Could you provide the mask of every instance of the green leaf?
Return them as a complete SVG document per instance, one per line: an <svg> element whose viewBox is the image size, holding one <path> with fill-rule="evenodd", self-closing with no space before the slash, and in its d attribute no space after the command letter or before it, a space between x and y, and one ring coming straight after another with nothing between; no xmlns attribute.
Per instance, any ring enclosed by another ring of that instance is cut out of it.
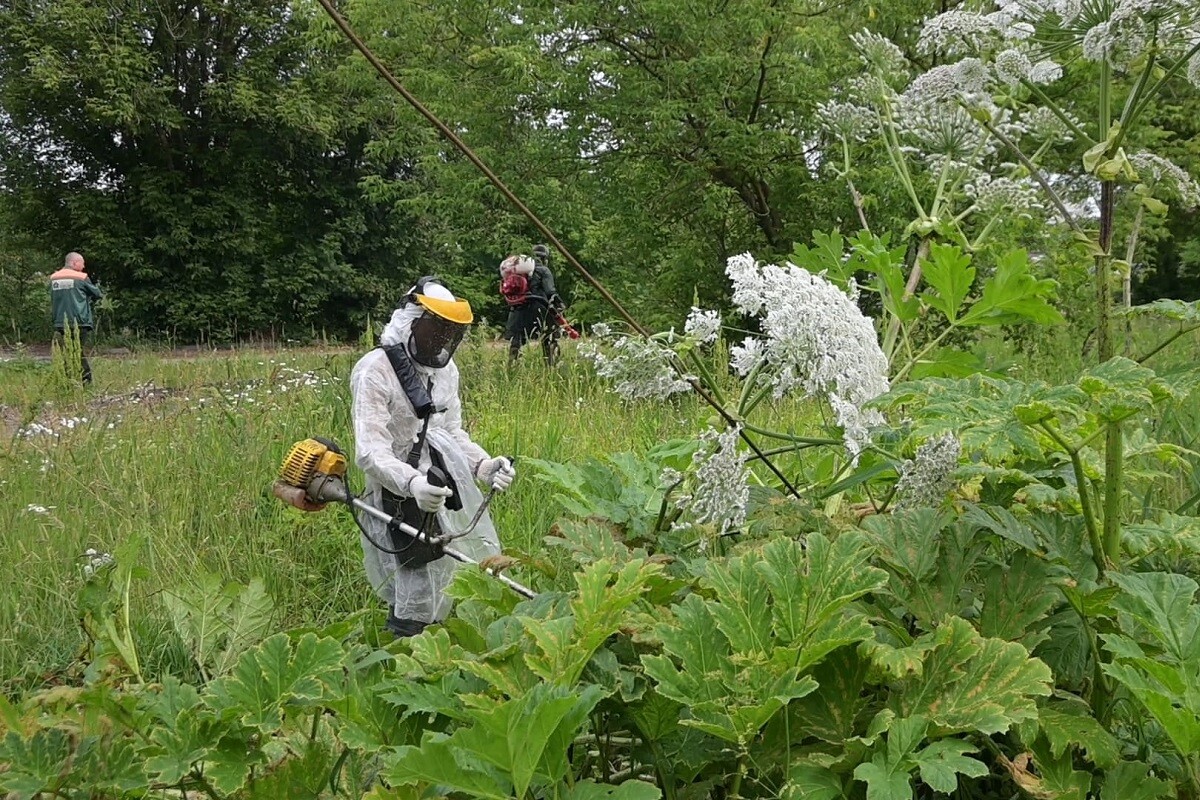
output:
<svg viewBox="0 0 1200 800"><path fill-rule="evenodd" d="M781 794L782 800L840 800L845 797L841 778L831 770L816 766L800 764L791 767L788 772L788 781Z"/></svg>
<svg viewBox="0 0 1200 800"><path fill-rule="evenodd" d="M388 781L394 784L403 785L423 782L466 794L470 796L492 800L508 800L513 796L511 782L501 777L496 770L480 764L469 766L459 763L447 738L436 733L427 737L420 746L405 746L397 749L394 760L385 771Z"/></svg>
<svg viewBox="0 0 1200 800"><path fill-rule="evenodd" d="M867 800L911 800L913 795L910 778L910 773L914 763L911 755L924 736L927 724L924 718L919 716L892 722L887 734L886 748L875 752L870 762L859 764L853 772L855 778L867 784Z"/></svg>
<svg viewBox="0 0 1200 800"><path fill-rule="evenodd" d="M237 719L264 732L277 731L282 721L282 711L285 705L310 706L330 695L329 685L341 676L343 649L337 641L307 633L292 646L286 634L275 634L241 656L231 674L208 685L206 700L218 712Z"/></svg>
<svg viewBox="0 0 1200 800"><path fill-rule="evenodd" d="M1137 620L1151 637L1178 663L1200 663L1200 606L1192 602L1198 586L1195 580L1175 573L1137 573L1132 574L1112 574L1112 579L1125 592L1113 600L1113 606Z"/></svg>
<svg viewBox="0 0 1200 800"><path fill-rule="evenodd" d="M678 702L670 699L654 691L647 691L639 702L631 704L627 707L627 712L635 724L640 734L649 742L655 742L666 738L678 730L680 710L684 707Z"/></svg>
<svg viewBox="0 0 1200 800"><path fill-rule="evenodd" d="M1187 301L1163 298L1146 304L1131 307L1125 311L1126 314L1136 316L1155 316L1182 322L1195 323L1200 323L1200 300L1194 301Z"/></svg>
<svg viewBox="0 0 1200 800"><path fill-rule="evenodd" d="M929 257L923 264L923 276L934 292L924 292L923 297L928 304L942 312L952 325L957 319L959 309L969 292L975 277L975 269L971 266L972 256L953 245L935 243L930 246Z"/></svg>
<svg viewBox="0 0 1200 800"><path fill-rule="evenodd" d="M946 794L954 792L958 787L957 775L961 774L970 777L981 777L990 773L988 768L983 762L965 755L978 750L967 742L956 739L943 739L932 743L918 753L915 757L922 780L936 791Z"/></svg>
<svg viewBox="0 0 1200 800"><path fill-rule="evenodd" d="M1101 769L1111 769L1117 762L1121 753L1118 740L1093 718L1083 714L1067 713L1046 707L1039 710L1038 723L1049 744L1052 757L1060 758L1069 745L1075 745L1084 751L1089 760Z"/></svg>
<svg viewBox="0 0 1200 800"><path fill-rule="evenodd" d="M981 635L1021 643L1031 651L1044 637L1045 619L1060 600L1052 582L1050 570L1044 562L1026 551L1017 551L1006 564L996 564L985 572L985 588L982 594L983 600L978 626Z"/></svg>
<svg viewBox="0 0 1200 800"><path fill-rule="evenodd" d="M248 741L244 735L235 734L223 737L210 751L204 763L204 774L215 789L226 795L230 795L239 790L244 786L252 768L267 761L266 756L258 746Z"/></svg>
<svg viewBox="0 0 1200 800"><path fill-rule="evenodd" d="M661 571L659 565L637 560L625 564L618 569L612 562L601 560L585 567L576 577L579 593L570 601L572 615L546 620L521 615L517 618L533 638L540 652L526 656L526 664L543 680L566 686L574 685L598 647L625 624L629 609L647 589L647 582Z"/></svg>
<svg viewBox="0 0 1200 800"><path fill-rule="evenodd" d="M1088 397L1096 413L1105 421L1118 422L1145 411L1156 401L1153 389L1156 379L1155 372L1127 358L1115 357L1084 372L1078 381L1079 387Z"/></svg>
<svg viewBox="0 0 1200 800"><path fill-rule="evenodd" d="M1179 753L1185 755L1200 752L1200 694L1193 687L1200 684L1197 665L1192 664L1181 667L1162 664L1143 658L1102 665L1103 671L1125 686L1150 711Z"/></svg>
<svg viewBox="0 0 1200 800"><path fill-rule="evenodd" d="M402 748L389 776L399 784L422 780L451 785L464 791L470 786L490 792L500 792L505 783L510 783L516 796L523 796L536 774L551 783L562 780L567 768L567 752L573 740L604 693L596 686L569 689L550 684L538 684L526 694L486 708L473 708L469 710L474 724L459 728L448 738L429 737L417 748ZM430 762L440 764L448 772L442 777L429 766Z"/></svg>
<svg viewBox="0 0 1200 800"><path fill-rule="evenodd" d="M875 515L864 520L863 526L871 535L870 540L877 550L879 557L904 578L914 581L926 581L934 575L938 568L942 532L949 520L948 515L935 509L923 508L903 511L888 515Z"/></svg>
<svg viewBox="0 0 1200 800"><path fill-rule="evenodd" d="M1107 771L1099 800L1158 800L1158 798L1172 796L1172 784L1149 775L1149 767L1144 762L1122 762Z"/></svg>
<svg viewBox="0 0 1200 800"><path fill-rule="evenodd" d="M193 766L206 759L214 745L229 729L204 709L196 708L181 713L176 719L170 720L153 728L149 734L150 747L145 748L147 771L161 783L171 785L177 783L192 770Z"/></svg>
<svg viewBox="0 0 1200 800"><path fill-rule="evenodd" d="M1031 274L1028 254L1023 250L1014 250L1001 257L997 262L994 275L984 282L981 297L958 322L962 325L998 325L1022 322L1033 322L1046 325L1064 323L1064 318L1048 301L1054 297L1056 283L1049 279L1037 279Z"/></svg>
<svg viewBox="0 0 1200 800"><path fill-rule="evenodd" d="M1090 790L1092 777L1088 772L1074 769L1074 763L1071 754L1055 757L1051 755L1045 742L1039 738L1031 747L1037 769L1040 773L1040 779L1027 774L1027 779L1032 785L1021 783L1022 787L1027 789L1029 794L1035 797L1047 797L1053 800L1086 800Z"/></svg>
<svg viewBox="0 0 1200 800"><path fill-rule="evenodd" d="M793 729L807 735L838 745L855 736L857 729L857 718L871 702L870 694L864 690L869 670L870 662L858 654L854 647L843 647L833 653L814 668L812 675L819 685L819 690L793 702L788 709Z"/></svg>
<svg viewBox="0 0 1200 800"><path fill-rule="evenodd" d="M1034 697L1050 695L1053 677L1045 664L1031 657L1026 649L1018 644L980 637L965 619L954 617L946 620L937 630L918 639L913 646L921 656L921 671L903 682L901 690L893 694L891 704L900 716L920 715L947 731L977 731L991 734L1005 731L1014 724L1038 716Z"/></svg>
<svg viewBox="0 0 1200 800"><path fill-rule="evenodd" d="M832 542L822 534L811 534L807 540L807 550L794 540L775 539L764 548L762 561L757 568L770 588L772 599L771 611L774 629L784 643L801 643L807 648L820 648L826 653L837 647L870 637L870 629L856 616L846 617L850 604L868 593L883 588L887 573L869 565L870 553L861 532L845 532Z"/></svg>
<svg viewBox="0 0 1200 800"><path fill-rule="evenodd" d="M0 788L7 790L17 800L28 800L45 792L54 793L62 783L72 756L72 743L67 733L56 728L36 730L27 740L10 730L0 744L0 764L7 766L0 774Z"/></svg>
<svg viewBox="0 0 1200 800"><path fill-rule="evenodd" d="M821 534L810 534L806 549L792 539L775 539L758 551L736 556L701 581L714 600L693 593L672 608L676 619L662 622L655 630L663 644L663 655L646 654L640 657L647 676L656 682L656 691L688 708L682 724L746 747L770 719L791 701L809 694L818 684L803 673L838 648L871 637L871 627L850 603L882 584L884 573L868 566L869 551L862 546L862 534L845 533L832 543Z"/></svg>
<svg viewBox="0 0 1200 800"><path fill-rule="evenodd" d="M634 780L628 780L618 785L601 784L587 780L576 782L569 790L559 796L564 800L657 800L663 795L658 787L645 782Z"/></svg>
<svg viewBox="0 0 1200 800"><path fill-rule="evenodd" d="M888 764L883 754L876 754L870 762L861 764L855 768L853 774L856 779L867 784L866 795L867 800L911 800L913 796L908 770L900 770L897 765Z"/></svg>
<svg viewBox="0 0 1200 800"><path fill-rule="evenodd" d="M964 377L985 371L987 363L976 354L952 347L941 347L914 363L909 377L914 380L941 377Z"/></svg>
<svg viewBox="0 0 1200 800"><path fill-rule="evenodd" d="M259 643L271 628L274 601L266 591L262 578L253 578L249 583L234 594L223 620L225 627L224 646L213 663L213 676L225 675L246 649Z"/></svg>

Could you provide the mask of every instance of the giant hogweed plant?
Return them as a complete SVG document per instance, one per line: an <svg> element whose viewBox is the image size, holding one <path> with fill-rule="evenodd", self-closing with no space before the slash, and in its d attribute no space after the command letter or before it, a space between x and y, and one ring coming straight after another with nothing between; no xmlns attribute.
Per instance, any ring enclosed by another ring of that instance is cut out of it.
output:
<svg viewBox="0 0 1200 800"><path fill-rule="evenodd" d="M1068 230L1096 263L1096 340L1101 361L1112 355L1111 305L1114 273L1122 278L1125 307L1130 305L1131 268L1146 215L1165 215L1169 202L1189 209L1200 203L1200 187L1185 170L1140 145L1145 112L1159 93L1189 83L1200 88L1200 12L1186 0L1001 0L995 3L970 3L927 20L918 40L918 55L939 65L917 75L899 46L867 30L853 37L864 70L818 110L823 129L841 153L827 163L846 182L865 230L870 225L854 180L855 151L865 143L880 149L912 205L912 221L905 233L916 237L904 296L917 291L932 241L952 241L972 252L985 243L998 224L1015 216L1043 216ZM1114 240L1115 217L1119 201L1133 214L1122 250ZM887 309L883 350L892 357L900 322L892 309ZM1075 81L1094 85L1096 93L1054 91L1067 70ZM1073 148L1080 154L1077 170L1046 166Z"/></svg>

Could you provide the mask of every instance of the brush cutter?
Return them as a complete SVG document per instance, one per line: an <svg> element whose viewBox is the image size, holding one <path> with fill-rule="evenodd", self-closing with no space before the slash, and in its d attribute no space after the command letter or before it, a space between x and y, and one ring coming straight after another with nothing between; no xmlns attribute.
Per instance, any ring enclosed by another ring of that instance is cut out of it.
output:
<svg viewBox="0 0 1200 800"><path fill-rule="evenodd" d="M279 475L272 488L274 496L303 511L319 511L331 502L340 502L368 514L420 542L439 547L444 554L461 563L479 566L488 574L527 599L536 595L531 589L505 576L497 569L484 565L446 544L474 529L497 490L491 490L472 519L467 530L454 535L432 536L364 502L350 492L346 483L347 460L340 448L330 440L314 437L298 442L292 446L281 464ZM445 485L445 476L434 467L426 478L432 483L443 481L439 485ZM374 542L368 534L371 543L384 552L395 552Z"/></svg>

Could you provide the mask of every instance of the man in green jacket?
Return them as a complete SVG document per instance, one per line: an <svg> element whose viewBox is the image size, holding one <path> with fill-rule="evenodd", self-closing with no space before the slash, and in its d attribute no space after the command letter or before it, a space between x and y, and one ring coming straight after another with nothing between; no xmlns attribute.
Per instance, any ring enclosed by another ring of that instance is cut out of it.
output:
<svg viewBox="0 0 1200 800"><path fill-rule="evenodd" d="M72 328L78 329L81 353L85 353L94 328L94 317L91 302L104 296L86 273L85 260L80 253L72 252L65 257L64 267L51 275L49 281L53 320L57 340L61 345L65 330ZM86 353L81 360L83 383L90 384L93 378Z"/></svg>

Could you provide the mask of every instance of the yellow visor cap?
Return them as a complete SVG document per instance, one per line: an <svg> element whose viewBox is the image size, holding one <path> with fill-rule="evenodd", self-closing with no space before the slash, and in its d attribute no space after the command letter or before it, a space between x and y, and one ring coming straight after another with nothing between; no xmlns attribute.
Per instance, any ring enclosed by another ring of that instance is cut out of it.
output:
<svg viewBox="0 0 1200 800"><path fill-rule="evenodd" d="M417 293L416 300L421 306L432 313L450 322L466 325L473 321L473 313L468 302L462 299L454 300L447 300Z"/></svg>

